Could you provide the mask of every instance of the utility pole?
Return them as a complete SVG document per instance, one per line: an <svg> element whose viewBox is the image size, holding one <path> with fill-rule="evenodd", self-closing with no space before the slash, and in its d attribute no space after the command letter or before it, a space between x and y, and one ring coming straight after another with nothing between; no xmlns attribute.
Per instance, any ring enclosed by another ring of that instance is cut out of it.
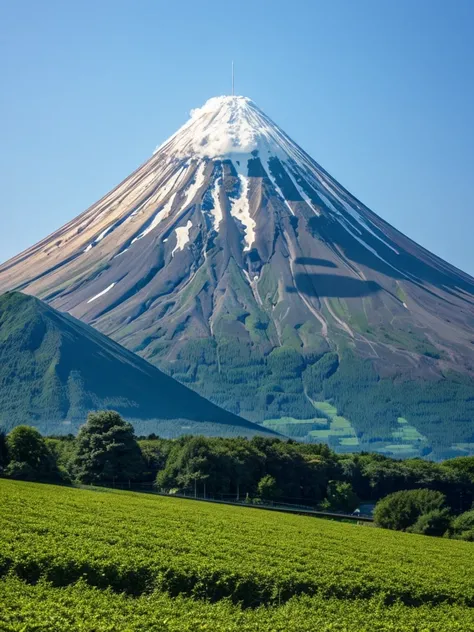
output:
<svg viewBox="0 0 474 632"><path fill-rule="evenodd" d="M234 61L232 61L232 96L234 96Z"/></svg>

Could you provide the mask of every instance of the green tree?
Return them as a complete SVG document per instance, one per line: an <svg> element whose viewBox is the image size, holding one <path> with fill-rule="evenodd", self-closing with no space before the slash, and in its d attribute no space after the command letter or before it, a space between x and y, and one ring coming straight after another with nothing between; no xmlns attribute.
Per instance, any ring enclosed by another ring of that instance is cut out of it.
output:
<svg viewBox="0 0 474 632"><path fill-rule="evenodd" d="M21 478L29 480L47 480L58 476L56 465L53 456L49 450L45 440L39 432L35 428L25 425L21 425L14 428L7 436L6 442L8 457L8 465L4 473L13 478Z"/></svg>
<svg viewBox="0 0 474 632"><path fill-rule="evenodd" d="M272 500L279 496L280 492L278 488L277 483L274 477L267 474L261 478L259 482L257 488L259 497L264 500Z"/></svg>
<svg viewBox="0 0 474 632"><path fill-rule="evenodd" d="M206 482L210 476L201 470L203 463L197 457L191 465L191 469L185 473L178 476L177 481L178 483L183 489L192 488L195 497L201 494L198 488L202 483L203 489L203 496L206 497Z"/></svg>
<svg viewBox="0 0 474 632"><path fill-rule="evenodd" d="M165 468L166 464L172 445L171 441L164 439L158 439L155 435L153 439L149 436L147 439L143 439L138 441L144 462L144 471L143 480L153 482L156 478L158 472Z"/></svg>
<svg viewBox="0 0 474 632"><path fill-rule="evenodd" d="M465 512L454 519L452 523L452 535L457 539L462 539L468 541L474 542L474 508L472 510Z"/></svg>
<svg viewBox="0 0 474 632"><path fill-rule="evenodd" d="M447 509L443 508L444 509L438 509L422 514L417 520L414 525L407 529L409 532L423 535L438 536L443 536L449 529L452 517Z"/></svg>
<svg viewBox="0 0 474 632"><path fill-rule="evenodd" d="M404 531L413 526L422 515L437 510L443 509L446 500L444 495L440 492L427 489L419 489L415 490L401 491L390 494L378 502L375 508L374 515L375 523L379 526L384 528Z"/></svg>
<svg viewBox="0 0 474 632"><path fill-rule="evenodd" d="M396 461L381 455L364 455L361 460L362 470L363 476L368 480L372 495L376 498L380 498L390 493L402 490L407 490L410 486L410 476L407 468L404 462Z"/></svg>
<svg viewBox="0 0 474 632"><path fill-rule="evenodd" d="M321 504L321 508L336 511L341 511L352 512L359 506L360 500L354 492L350 483L348 482L336 481L334 480L329 482L327 489L327 497Z"/></svg>
<svg viewBox="0 0 474 632"><path fill-rule="evenodd" d="M89 484L95 484L132 481L140 478L144 469L144 464L141 452L135 437L132 425L124 421L116 411L99 411L88 414L87 422L79 431L76 442L76 451L73 461L73 471L75 476L79 481Z"/></svg>
<svg viewBox="0 0 474 632"><path fill-rule="evenodd" d="M229 491L235 491L236 495L236 499L240 500L245 494L253 492L256 487L256 483L261 477L264 472L264 463L265 459L264 455L260 452L249 442L240 438L228 442L227 451L225 457L228 463Z"/></svg>
<svg viewBox="0 0 474 632"><path fill-rule="evenodd" d="M211 485L215 479L215 456L212 449L212 439L199 436L193 437L181 437L170 452L165 468L159 472L156 481L157 486L162 488L169 489L176 487L183 489L192 489L197 495L198 491L198 483L203 483L211 477Z"/></svg>
<svg viewBox="0 0 474 632"><path fill-rule="evenodd" d="M48 449L53 456L62 479L66 482L71 482L71 462L75 455L76 447L76 438L72 433L67 435L59 435L46 437L45 439Z"/></svg>
<svg viewBox="0 0 474 632"><path fill-rule="evenodd" d="M468 456L464 457L457 457L443 462L442 466L460 472L464 474L469 478L472 483L474 483L474 456Z"/></svg>

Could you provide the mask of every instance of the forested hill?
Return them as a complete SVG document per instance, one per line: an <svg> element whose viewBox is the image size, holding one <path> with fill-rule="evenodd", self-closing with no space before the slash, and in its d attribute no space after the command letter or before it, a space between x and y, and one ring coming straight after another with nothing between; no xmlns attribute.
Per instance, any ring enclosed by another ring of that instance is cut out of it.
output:
<svg viewBox="0 0 474 632"><path fill-rule="evenodd" d="M186 433L233 435L275 434L268 430L221 409L90 327L65 314L61 314L35 298L13 291L0 297L0 425L10 428L21 423L28 423L37 427L41 432L62 434L76 431L91 410L99 408L116 410L133 422L138 433L156 432L163 436L171 437Z"/></svg>

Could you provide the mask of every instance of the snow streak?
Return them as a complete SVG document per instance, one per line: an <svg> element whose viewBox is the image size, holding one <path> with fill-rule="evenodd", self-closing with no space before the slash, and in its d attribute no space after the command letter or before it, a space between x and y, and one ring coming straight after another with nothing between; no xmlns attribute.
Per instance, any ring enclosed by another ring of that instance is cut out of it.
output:
<svg viewBox="0 0 474 632"><path fill-rule="evenodd" d="M251 247L255 240L255 231L256 223L250 214L250 208L248 196L249 186L249 179L241 165L236 165L237 170L240 183L240 195L238 199L234 199L230 198L231 204L231 214L241 222L244 228L246 246L244 247L244 251L250 250Z"/></svg>
<svg viewBox="0 0 474 632"><path fill-rule="evenodd" d="M171 254L172 257L176 251L183 249L185 245L189 242L189 236L190 230L192 226L192 223L189 219L187 223L184 227L179 227L175 229L176 237L176 244Z"/></svg>
<svg viewBox="0 0 474 632"><path fill-rule="evenodd" d="M112 284L111 284L105 289L101 292L96 295L87 301L88 304L94 301L100 297L104 295L112 289L116 284L114 281Z"/></svg>

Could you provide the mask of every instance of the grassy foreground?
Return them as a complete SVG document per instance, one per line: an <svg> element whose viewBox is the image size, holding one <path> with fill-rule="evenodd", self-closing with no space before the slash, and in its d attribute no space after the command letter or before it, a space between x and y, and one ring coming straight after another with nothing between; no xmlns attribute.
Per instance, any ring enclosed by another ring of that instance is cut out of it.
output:
<svg viewBox="0 0 474 632"><path fill-rule="evenodd" d="M411 535L297 516L114 491L92 491L0 480L0 631L66 630L257 630L267 631L353 630L430 631L474 630L474 547L470 543Z"/></svg>

